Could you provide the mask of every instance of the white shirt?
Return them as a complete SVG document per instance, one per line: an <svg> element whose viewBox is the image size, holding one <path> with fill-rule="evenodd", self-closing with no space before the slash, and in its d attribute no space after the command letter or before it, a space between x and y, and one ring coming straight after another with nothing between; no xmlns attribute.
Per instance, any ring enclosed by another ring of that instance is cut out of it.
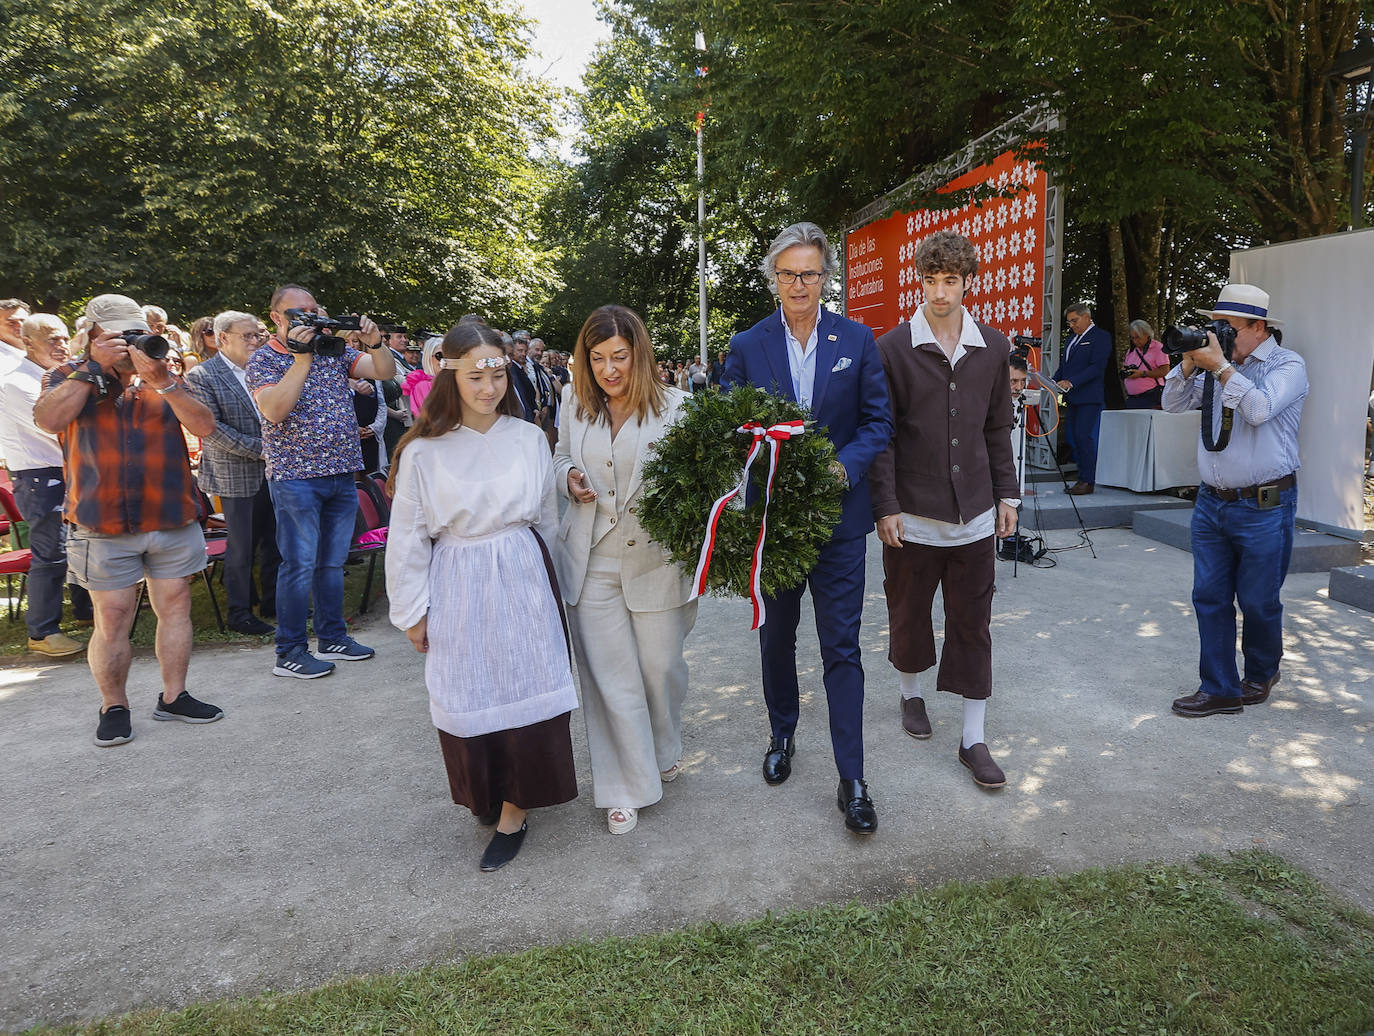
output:
<svg viewBox="0 0 1374 1036"><path fill-rule="evenodd" d="M56 437L37 428L33 420L33 410L41 390L41 381L46 371L24 355L20 360L3 378L0 388L0 454L10 472L52 467L63 467L63 453Z"/></svg>
<svg viewBox="0 0 1374 1036"><path fill-rule="evenodd" d="M518 526L534 526L548 543L553 543L559 526L552 459L546 437L536 426L503 414L486 434L462 426L439 437L414 439L400 455L386 554L387 588L393 625L409 630L429 609L429 569L434 540L443 534L470 539L490 537Z"/></svg>
<svg viewBox="0 0 1374 1036"><path fill-rule="evenodd" d="M933 546L950 547L973 543L993 535L995 531L996 510L995 506L963 523L950 523L902 512L903 541ZM960 336L950 357L950 365L952 370L966 354L969 349L987 347L973 317L966 308L961 308L961 325ZM927 321L923 305L910 319L912 348L925 344L939 344Z"/></svg>
<svg viewBox="0 0 1374 1036"><path fill-rule="evenodd" d="M236 364L222 349L219 354L234 375L252 404L255 412L261 421L262 417L255 398L248 387L246 376L246 369Z"/></svg>
<svg viewBox="0 0 1374 1036"><path fill-rule="evenodd" d="M15 348L6 342L0 341L0 377L6 376L17 368L21 361L27 358L27 354L24 350Z"/></svg>
<svg viewBox="0 0 1374 1036"><path fill-rule="evenodd" d="M780 308L778 312L783 325L793 389L798 402L809 409L811 405L814 388L819 323L821 310L818 305L816 322L804 347L794 336Z"/></svg>

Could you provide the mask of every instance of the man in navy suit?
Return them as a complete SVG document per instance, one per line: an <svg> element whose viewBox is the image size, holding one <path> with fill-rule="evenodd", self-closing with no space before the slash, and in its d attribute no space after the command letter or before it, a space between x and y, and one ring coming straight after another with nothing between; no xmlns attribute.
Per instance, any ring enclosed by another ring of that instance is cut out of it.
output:
<svg viewBox="0 0 1374 1036"><path fill-rule="evenodd" d="M1074 303L1066 309L1065 316L1073 335L1067 344L1063 359L1052 378L1066 394L1065 434L1078 468L1078 481L1067 491L1074 495L1085 495L1094 492L1100 415L1105 407L1104 382L1106 367L1113 350L1112 337L1093 323L1091 308L1085 303Z"/></svg>
<svg viewBox="0 0 1374 1036"><path fill-rule="evenodd" d="M837 265L826 236L816 224L802 222L786 228L775 239L760 268L781 307L747 331L733 336L722 380L724 389L748 383L801 403L827 432L838 453L838 463L848 484L840 521L806 581L765 601L766 622L760 629L763 692L768 706L772 737L762 765L765 782L779 785L790 776L799 699L795 649L802 593L810 585L823 662L832 746L840 779L837 800L849 830L866 835L877 829L876 812L863 777L862 720L865 681L858 637L863 604L867 536L874 528L867 476L868 467L891 440L892 428L885 377L873 335L867 327L825 310L818 301Z"/></svg>

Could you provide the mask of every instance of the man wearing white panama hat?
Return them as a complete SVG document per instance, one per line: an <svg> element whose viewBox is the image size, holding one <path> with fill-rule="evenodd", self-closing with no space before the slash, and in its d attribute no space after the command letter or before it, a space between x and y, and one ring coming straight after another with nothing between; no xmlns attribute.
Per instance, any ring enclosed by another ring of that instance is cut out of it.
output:
<svg viewBox="0 0 1374 1036"><path fill-rule="evenodd" d="M1173 712L1190 717L1242 712L1244 706L1263 703L1278 680L1282 646L1282 607L1279 594L1291 557L1297 496L1298 428L1308 385L1305 363L1298 354L1281 346L1280 322L1269 313L1269 294L1250 284L1227 284L1214 309L1197 311L1234 329L1234 345L1228 360L1214 332L1208 330L1206 346L1186 353L1166 379L1161 403L1166 411L1181 412L1202 407L1213 428L1204 428L1197 452L1201 481L1190 525L1194 573L1193 601L1200 634L1200 690L1173 702ZM1242 635L1243 675L1236 669L1235 650L1237 602L1244 618ZM1213 404L1204 406L1204 398L1214 395Z"/></svg>

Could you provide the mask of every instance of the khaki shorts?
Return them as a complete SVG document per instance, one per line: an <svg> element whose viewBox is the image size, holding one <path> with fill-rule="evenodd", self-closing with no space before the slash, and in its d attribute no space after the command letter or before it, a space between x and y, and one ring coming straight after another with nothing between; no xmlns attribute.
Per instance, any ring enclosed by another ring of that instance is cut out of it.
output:
<svg viewBox="0 0 1374 1036"><path fill-rule="evenodd" d="M91 591L111 591L132 587L145 578L158 579L184 578L200 572L207 564L205 541L200 524L194 521L180 528L142 533L112 535L96 533L78 526L70 526L67 542L68 579Z"/></svg>

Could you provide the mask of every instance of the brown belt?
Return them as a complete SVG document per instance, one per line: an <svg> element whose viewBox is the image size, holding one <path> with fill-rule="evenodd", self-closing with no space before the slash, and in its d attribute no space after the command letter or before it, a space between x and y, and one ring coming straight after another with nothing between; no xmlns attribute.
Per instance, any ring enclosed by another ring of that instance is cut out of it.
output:
<svg viewBox="0 0 1374 1036"><path fill-rule="evenodd" d="M1204 488L1213 495L1226 502L1234 502L1240 499L1258 497L1260 489L1272 487L1280 492L1292 487L1296 484L1295 474L1289 474L1270 483L1245 487L1238 489L1222 489L1203 484Z"/></svg>

